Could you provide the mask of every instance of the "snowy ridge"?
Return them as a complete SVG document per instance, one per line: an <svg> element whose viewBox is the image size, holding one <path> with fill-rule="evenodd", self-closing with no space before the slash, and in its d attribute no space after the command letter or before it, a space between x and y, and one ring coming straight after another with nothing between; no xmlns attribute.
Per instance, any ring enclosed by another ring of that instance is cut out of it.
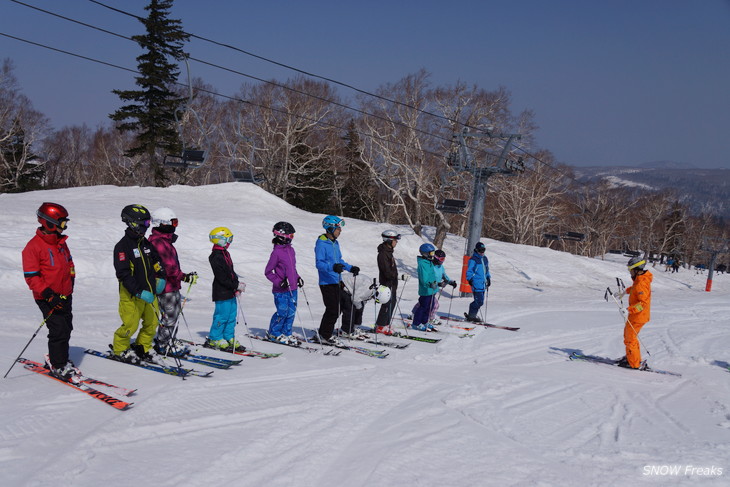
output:
<svg viewBox="0 0 730 487"><path fill-rule="evenodd" d="M105 349L119 321L111 250L124 231L120 210L129 203L172 207L180 220L177 247L184 272L197 271L201 279L191 290L180 335L198 341L208 332L211 314L208 230L223 224L235 233L230 255L248 287L242 298L244 316L237 328L240 342L250 347L245 328L263 333L274 310L270 284L262 274L271 249L271 227L282 219L295 225L298 269L305 281L294 332L316 329L323 310L312 253L323 215L305 213L250 184L232 183L203 187L140 188L94 187L0 195L0 292L5 321L0 329L2 365L7 369L42 320L22 277L20 251L36 229L35 210L44 200L61 203L70 211L69 243L77 268L71 356L81 370L93 377L137 390L134 408L121 413L16 365L0 389L0 463L7 486L36 485L117 486L139 485L350 486L659 485L709 482L713 485L728 484L730 417L730 312L728 275L717 275L711 293L704 292L706 276L683 270L675 275L651 268L654 274L652 320L639 335L650 352L649 364L683 374L678 378L568 361L571 351L617 358L623 354L622 325L616 305L602 300L606 286L614 287L616 276L629 283L624 257L584 258L548 249L508 244L485 239L493 278L487 306L488 322L520 327L519 333L477 327L472 339L441 332L439 344L411 343L407 350L393 350L385 361L345 352L336 358L287 348L282 356L268 360L245 359L240 366L185 381L85 355L84 348ZM340 241L345 259L368 275L377 276L376 253L380 233L390 225L347 219ZM404 235L395 252L401 270L414 277L406 283L400 310L408 314L416 300L415 257L422 240L405 227L397 228ZM449 235L445 244L447 273L458 280L464 239ZM448 289L440 298L440 312L462 315L470 299L450 296ZM39 360L46 348L45 332L40 332L23 356ZM282 346L255 341L256 350L281 352ZM377 309L368 303L363 322L373 323ZM680 465L680 473L661 475L659 466ZM704 478L686 466L717 469Z"/></svg>

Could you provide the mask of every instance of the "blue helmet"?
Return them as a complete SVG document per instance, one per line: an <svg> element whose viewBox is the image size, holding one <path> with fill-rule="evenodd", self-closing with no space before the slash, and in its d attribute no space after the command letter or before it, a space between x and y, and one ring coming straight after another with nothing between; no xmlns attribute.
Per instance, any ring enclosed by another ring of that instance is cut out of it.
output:
<svg viewBox="0 0 730 487"><path fill-rule="evenodd" d="M327 215L323 220L322 224L324 229L329 233L333 233L335 229L343 227L345 223L344 219L334 215Z"/></svg>
<svg viewBox="0 0 730 487"><path fill-rule="evenodd" d="M432 257L436 249L434 245L430 243L424 243L419 247L419 251L423 257L430 258Z"/></svg>

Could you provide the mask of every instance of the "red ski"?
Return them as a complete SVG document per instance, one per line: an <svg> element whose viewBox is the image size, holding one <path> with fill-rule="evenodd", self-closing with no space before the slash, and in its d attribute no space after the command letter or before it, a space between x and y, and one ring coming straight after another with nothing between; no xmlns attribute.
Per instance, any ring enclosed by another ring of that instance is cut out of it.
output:
<svg viewBox="0 0 730 487"><path fill-rule="evenodd" d="M19 358L17 362L23 363L25 368L40 375L43 375L82 392L103 402L119 410L125 410L132 406L133 403L129 403L92 388L87 384L83 382L76 384L59 379L50 374L50 370L45 368L42 364L23 358Z"/></svg>

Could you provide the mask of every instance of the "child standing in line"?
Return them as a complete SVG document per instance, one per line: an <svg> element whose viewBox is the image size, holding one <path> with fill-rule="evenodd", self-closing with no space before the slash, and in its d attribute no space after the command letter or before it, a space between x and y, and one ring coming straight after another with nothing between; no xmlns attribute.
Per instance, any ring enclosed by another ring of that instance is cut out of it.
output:
<svg viewBox="0 0 730 487"><path fill-rule="evenodd" d="M296 268L296 256L295 251L291 244L295 233L294 226L287 222L277 222L272 229L274 236L272 242L274 246L264 272L265 277L271 281L273 286L272 290L276 310L271 319L268 332L268 338L273 341L296 346L300 344L299 340L292 336L293 322L296 316L298 293L297 287L303 287L303 279L298 274Z"/></svg>
<svg viewBox="0 0 730 487"><path fill-rule="evenodd" d="M152 212L152 233L148 240L157 250L166 272L166 284L162 293L158 295L161 317L155 340L155 348L158 353L164 355L181 356L188 352L187 348L175 340L175 327L182 309L180 288L183 281L193 284L197 281L197 272L187 273L181 272L177 251L174 246L177 236L175 232L178 225L178 218L170 208L164 207Z"/></svg>
<svg viewBox="0 0 730 487"><path fill-rule="evenodd" d="M48 333L48 354L46 364L54 377L67 381L73 381L78 372L74 365L69 359L69 340L73 329L72 296L75 278L75 266L66 241L68 237L62 234L66 228L69 221L67 210L60 204L45 201L36 212L37 219L40 224L33 237L22 251L22 261L25 280L33 294L34 299L42 313Z"/></svg>
<svg viewBox="0 0 730 487"><path fill-rule="evenodd" d="M160 363L160 358L153 347L153 341L158 325L158 306L157 295L163 292L166 284L166 272L155 247L144 237L150 225L151 215L143 205L132 204L127 206L122 210L121 219L127 226L124 236L114 247L114 265L119 285L119 313L123 323L114 333L111 358L122 362L135 363L142 361ZM139 327L140 330L133 345L131 338Z"/></svg>
<svg viewBox="0 0 730 487"><path fill-rule="evenodd" d="M443 265L447 254L442 250L436 250L433 259L435 276L439 287L444 288L447 284L455 288L457 283L448 276ZM438 299L435 299L433 305L431 313L429 317L429 323L436 324L440 324L440 321L436 318L436 313L439 308L439 304Z"/></svg>
<svg viewBox="0 0 730 487"><path fill-rule="evenodd" d="M419 294L418 307L415 311L411 328L422 331L428 331L427 323L432 309L434 300L438 287L438 283L434 268L433 258L436 250L434 246L428 242L420 246L419 250L420 254L417 258L417 267L419 286L418 290Z"/></svg>
<svg viewBox="0 0 730 487"><path fill-rule="evenodd" d="M237 298L245 289L245 283L239 280L234 268L228 249L233 239L233 233L226 227L216 227L209 233L209 240L214 244L209 259L214 276L212 287L212 300L216 303L211 328L205 346L226 351L246 351L244 347L235 339L235 329L237 318Z"/></svg>

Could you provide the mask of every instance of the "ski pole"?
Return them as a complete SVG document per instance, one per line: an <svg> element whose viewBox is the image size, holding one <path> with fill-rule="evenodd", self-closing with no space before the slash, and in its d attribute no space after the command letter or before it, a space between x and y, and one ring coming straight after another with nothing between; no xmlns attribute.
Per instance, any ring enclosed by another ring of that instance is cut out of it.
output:
<svg viewBox="0 0 730 487"><path fill-rule="evenodd" d="M401 308L400 310L399 304L402 298L405 289L405 285L406 285L408 281L408 276L404 275L404 284L399 297L395 304L395 308L402 317L403 315ZM408 331L408 327L404 326L406 336L409 336ZM388 326L392 326L392 323L393 317L391 314L391 324Z"/></svg>
<svg viewBox="0 0 730 487"><path fill-rule="evenodd" d="M241 304L240 295L236 295L236 298L238 306L238 312L240 312L242 318L245 326L247 335L249 338L250 343L252 351L254 347L251 336L251 333L244 315L243 308ZM236 346L232 347L232 354L235 350L235 347ZM235 341L235 333L234 335L234 343Z"/></svg>
<svg viewBox="0 0 730 487"><path fill-rule="evenodd" d="M350 340L352 335L354 331L353 328L354 314L355 304L354 306L357 280L357 275L353 275L353 288L351 296L351 300L349 326L348 340Z"/></svg>
<svg viewBox="0 0 730 487"><path fill-rule="evenodd" d="M643 347L647 355L651 356L650 352L640 339L637 332L633 326L628 316L626 316L625 311L622 305L618 300L613 292L608 287L604 296L607 301L607 296L610 295L619 308L619 311L626 324L628 324L634 332L635 335L641 347Z"/></svg>
<svg viewBox="0 0 730 487"><path fill-rule="evenodd" d="M53 313L54 309L51 309L48 315L43 319L38 328L15 360L10 367L6 373L3 378L6 378L9 373L17 362L17 361L22 355L36 336L41 329Z"/></svg>
<svg viewBox="0 0 730 487"><path fill-rule="evenodd" d="M454 290L456 288L452 288L452 292L450 294L449 305L447 317L447 321L446 322L448 327L450 321L451 311L451 306L452 306Z"/></svg>

